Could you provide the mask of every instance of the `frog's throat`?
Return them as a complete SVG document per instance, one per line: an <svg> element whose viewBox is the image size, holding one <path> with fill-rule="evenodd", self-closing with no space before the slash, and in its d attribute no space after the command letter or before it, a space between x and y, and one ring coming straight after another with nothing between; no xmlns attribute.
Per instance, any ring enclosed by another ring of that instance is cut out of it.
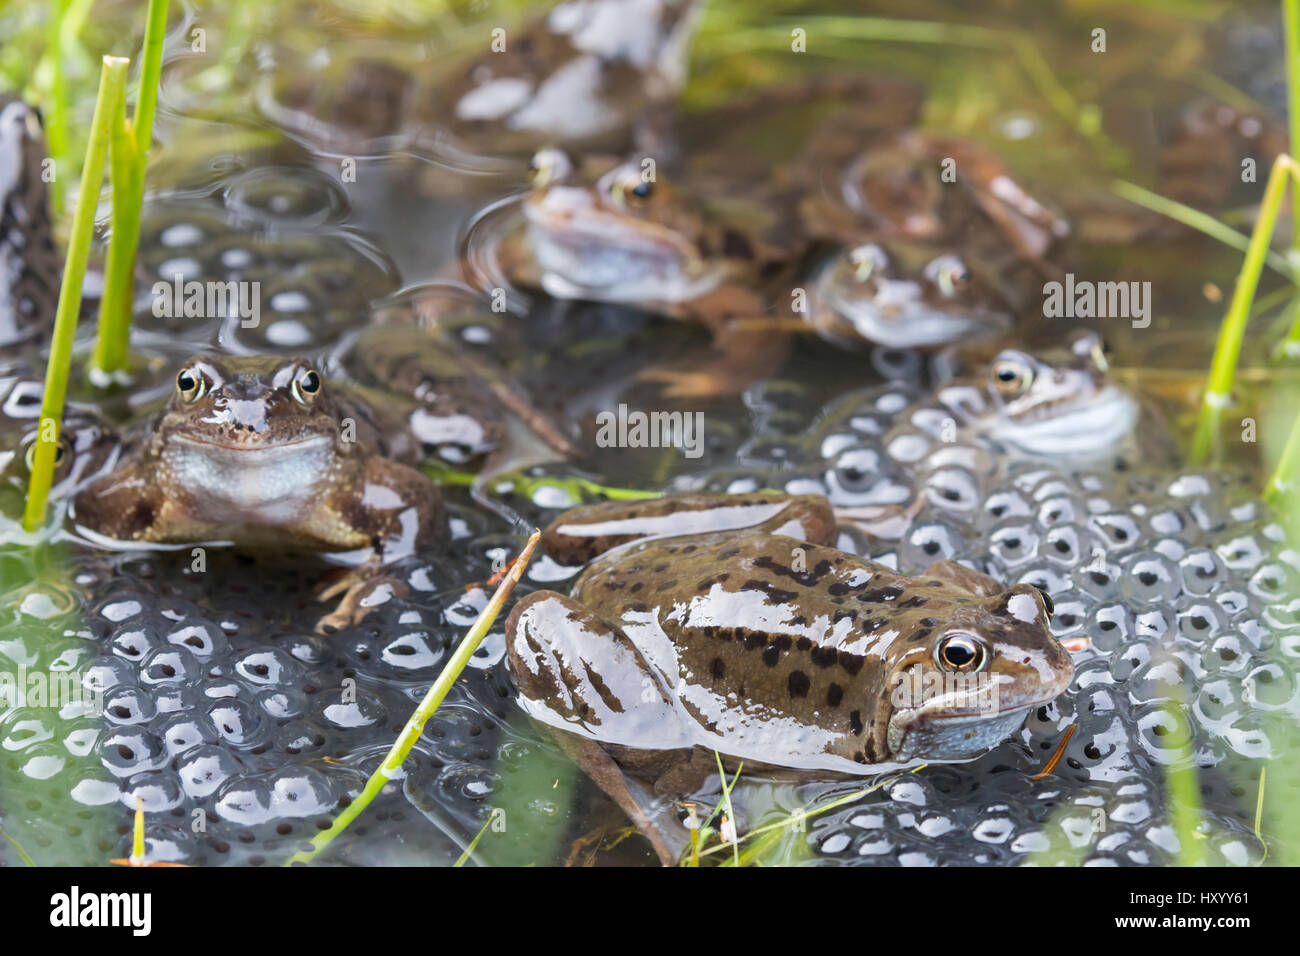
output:
<svg viewBox="0 0 1300 956"><path fill-rule="evenodd" d="M899 719L910 715L896 713L890 720L887 739L891 760L905 761L917 758L932 760L958 760L974 757L996 746L1020 727L1033 706L1028 706L986 717L979 713L914 721L906 721Z"/></svg>
<svg viewBox="0 0 1300 956"><path fill-rule="evenodd" d="M191 493L201 512L208 503L215 508L215 513L227 519L233 515L268 523L290 520L297 509L306 508L332 479L336 457L333 439L327 435L315 435L293 441L252 448L212 443L175 435L162 450L162 462L172 482Z"/></svg>
<svg viewBox="0 0 1300 956"><path fill-rule="evenodd" d="M1133 431L1137 424L1139 409L1136 399L1120 386L1108 384L1098 393L1074 403L1055 407L1047 417L1031 421L1023 421L1001 415L989 426L996 440L1013 446L1026 454L1045 457L1080 456L1103 453L1120 445Z"/></svg>
<svg viewBox="0 0 1300 956"><path fill-rule="evenodd" d="M618 302L658 301L681 302L697 299L716 288L727 276L723 265L708 266L691 251L666 238L613 227L554 225L545 219L530 217L527 229L527 245L532 249L544 290L553 297Z"/></svg>

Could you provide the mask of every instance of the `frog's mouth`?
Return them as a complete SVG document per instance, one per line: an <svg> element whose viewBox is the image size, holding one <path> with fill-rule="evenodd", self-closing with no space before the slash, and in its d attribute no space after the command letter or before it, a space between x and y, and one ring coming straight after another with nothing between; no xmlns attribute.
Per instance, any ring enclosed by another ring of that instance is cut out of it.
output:
<svg viewBox="0 0 1300 956"><path fill-rule="evenodd" d="M1068 673L1056 674L1051 683L1032 696L1016 695L1014 700L1006 700L1005 693L999 695L997 684L977 685L978 690L961 689L952 693L937 695L913 707L896 708L888 721L886 742L891 758L899 760L918 758L941 760L956 760L974 757L999 744L1019 728L1030 711L1051 702L1067 689L1073 669Z"/></svg>
<svg viewBox="0 0 1300 956"><path fill-rule="evenodd" d="M1057 403L1041 409L1041 415L1032 418L1027 415L1003 414L998 416L994 429L994 438L1015 447L1026 454L1045 457L1070 456L1084 456L1103 453L1119 445L1136 427L1139 410L1137 402L1131 394L1117 385L1107 384L1098 392L1071 402Z"/></svg>
<svg viewBox="0 0 1300 956"><path fill-rule="evenodd" d="M680 302L695 299L713 289L722 280L722 269L708 269L691 245L682 237L647 224L625 222L593 208L581 189L553 189L542 199L524 203L528 246L533 250L544 290L553 297L618 302L655 301Z"/></svg>
<svg viewBox="0 0 1300 956"><path fill-rule="evenodd" d="M1002 324L996 314L980 309L948 309L925 301L920 285L909 280L881 279L871 291L861 290L854 296L835 291L828 298L828 305L864 339L898 348L924 348L944 345Z"/></svg>
<svg viewBox="0 0 1300 956"><path fill-rule="evenodd" d="M902 761L918 758L941 760L954 760L974 757L996 746L1018 729L1036 704L990 715L977 713L923 717L910 712L896 713L891 717L888 728L888 747L892 758Z"/></svg>

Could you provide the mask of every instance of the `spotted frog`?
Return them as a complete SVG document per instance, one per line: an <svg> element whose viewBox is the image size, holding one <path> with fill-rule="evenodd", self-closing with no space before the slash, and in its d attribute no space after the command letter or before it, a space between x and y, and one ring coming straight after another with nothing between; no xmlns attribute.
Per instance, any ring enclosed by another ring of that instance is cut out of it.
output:
<svg viewBox="0 0 1300 956"><path fill-rule="evenodd" d="M1073 673L1069 655L1050 632L1046 596L1027 584L1004 589L987 576L945 560L912 577L831 547L836 519L824 497L753 494L680 496L631 505L615 502L577 508L558 517L544 532L543 547L563 564L587 564L568 595L539 590L518 601L507 623L507 647L523 708L554 731L561 745L646 833L664 864L676 861L684 834L663 799L688 792L714 766L713 751L746 767L861 775L916 760L961 760L976 756L1014 732L1030 709L1048 703L1064 691ZM928 682L944 692L916 694ZM647 790L632 778L653 780Z"/></svg>
<svg viewBox="0 0 1300 956"><path fill-rule="evenodd" d="M794 247L783 240L779 212L763 204L710 198L675 183L648 158L625 160L596 158L577 165L561 150L544 149L533 157L533 189L522 201L523 223L499 243L494 263L510 284L543 291L554 298L614 303L705 325L711 332L716 355L710 364L686 370L650 369L644 377L667 382L669 395L698 396L733 392L779 367L788 343L782 335L774 333L762 284L788 264Z"/></svg>
<svg viewBox="0 0 1300 956"><path fill-rule="evenodd" d="M303 549L327 552L362 552L372 559L386 560L405 554L432 537L442 521L438 487L413 467L421 456L421 445L404 420L411 410L394 398L373 402L363 390L325 382L320 372L304 359L275 356L222 357L194 355L177 374L174 392L161 412L125 440L118 466L83 489L75 498L73 514L79 528L90 535L109 539L171 543L220 540L255 549Z"/></svg>
<svg viewBox="0 0 1300 956"><path fill-rule="evenodd" d="M899 348L935 349L969 339L994 337L1010 329L1011 315L993 280L970 268L960 254L940 251L925 245L897 241L867 243L835 252L816 269L807 291L808 300L802 314L823 337L848 346L870 343Z"/></svg>

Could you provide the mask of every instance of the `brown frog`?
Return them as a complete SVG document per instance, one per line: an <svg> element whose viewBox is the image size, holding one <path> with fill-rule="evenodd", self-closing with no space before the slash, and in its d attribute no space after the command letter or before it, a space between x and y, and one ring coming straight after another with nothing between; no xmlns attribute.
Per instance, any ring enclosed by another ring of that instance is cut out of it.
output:
<svg viewBox="0 0 1300 956"><path fill-rule="evenodd" d="M507 650L524 709L554 731L561 745L646 834L663 863L675 863L685 837L670 804L716 770L714 751L733 765L838 774L867 774L919 760L969 760L1016 731L1028 711L1062 694L1072 675L1071 657L1049 631L1050 600L1028 584L1008 587L952 561L940 561L913 577L832 548L836 518L823 497L754 494L683 496L630 505L616 502L577 508L558 517L544 532L543 547L563 564L587 564L567 596L544 590L520 599L507 622Z"/></svg>
<svg viewBox="0 0 1300 956"><path fill-rule="evenodd" d="M92 537L168 543L224 540L249 548L363 552L380 561L406 554L432 537L442 521L438 487L413 467L421 456L421 445L405 423L411 409L394 399L371 401L363 391L326 383L319 371L304 359L273 356L227 357L193 356L177 374L174 392L162 411L126 439L120 464L76 495L73 512L78 527Z"/></svg>
<svg viewBox="0 0 1300 956"><path fill-rule="evenodd" d="M641 377L666 383L666 395L700 397L733 393L780 367L789 343L772 322L764 287L789 264L796 247L782 233L779 210L757 202L733 201L718 193L706 195L676 183L648 157L628 159L592 158L578 166L560 149L544 149L533 157L533 189L522 201L522 223L498 244L495 264L508 282L558 298L613 303L704 325L712 336L714 354L706 361L678 369L650 369Z"/></svg>

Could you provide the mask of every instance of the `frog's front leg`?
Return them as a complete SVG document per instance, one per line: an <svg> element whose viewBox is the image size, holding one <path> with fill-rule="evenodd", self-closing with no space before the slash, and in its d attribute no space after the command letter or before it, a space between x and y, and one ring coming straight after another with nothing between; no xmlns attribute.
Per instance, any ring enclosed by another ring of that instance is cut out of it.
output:
<svg viewBox="0 0 1300 956"><path fill-rule="evenodd" d="M836 518L827 499L818 495L755 494L683 494L633 502L611 501L575 507L555 518L543 532L542 547L552 557L566 566L584 565L609 549L643 538L684 534L753 529L779 534L820 545L830 545L835 539Z"/></svg>
<svg viewBox="0 0 1300 956"><path fill-rule="evenodd" d="M384 458L369 457L349 475L341 477L319 511L304 522L303 530L335 545L336 549L372 547L379 565L407 555L433 538L442 524L442 504L439 489L427 476L412 468Z"/></svg>
<svg viewBox="0 0 1300 956"><path fill-rule="evenodd" d="M356 547L370 546L373 551L366 562L321 590L317 599L327 601L341 595L337 608L320 619L315 628L318 633L330 633L358 623L372 609L394 595L406 594L405 584L381 573L385 564L410 553L435 535L442 521L441 492L427 477L411 468L386 459L370 458L359 469L354 482L345 482L347 493L341 494L310 521L304 530L325 540Z"/></svg>
<svg viewBox="0 0 1300 956"><path fill-rule="evenodd" d="M506 624L507 653L523 707L534 719L551 728L560 747L602 791L612 798L647 837L663 865L674 865L686 844L686 833L675 815L675 800L657 796L625 774L610 752L652 752L657 761L688 760L692 746L691 732L664 686L665 676L650 664L620 626L605 621L577 601L554 592L540 590L518 601Z"/></svg>

